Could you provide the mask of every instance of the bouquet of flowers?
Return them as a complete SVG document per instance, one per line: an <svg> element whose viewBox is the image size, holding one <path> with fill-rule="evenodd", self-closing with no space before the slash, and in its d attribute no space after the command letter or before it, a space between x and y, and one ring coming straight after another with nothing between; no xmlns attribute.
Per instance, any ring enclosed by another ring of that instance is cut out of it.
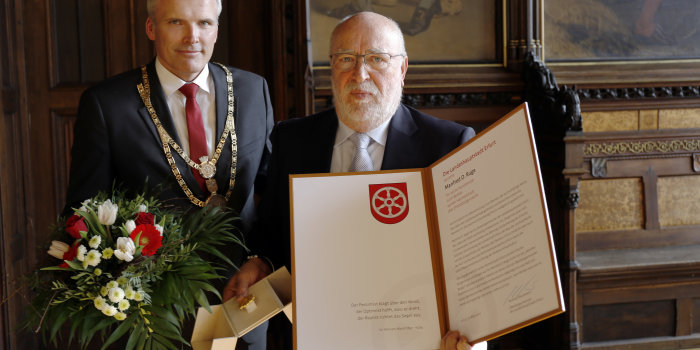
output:
<svg viewBox="0 0 700 350"><path fill-rule="evenodd" d="M102 193L85 201L70 217L60 219L53 233L62 239L53 240L47 253L63 261L55 266L40 269L35 274L35 289L38 295L34 302L35 309L42 311L28 320L28 324L37 329L48 340L57 345L62 333L68 331L69 335L68 343L75 340L83 347L90 343L95 335L99 335L104 348L126 335L126 349L176 349L175 342L188 343L181 335L182 323L186 316L196 314L195 303L209 308L205 290L221 297L211 283L220 277L221 265L233 265L221 250L225 246L238 245L244 248L238 236L234 222L237 218L220 208L203 208L183 216L165 209L154 199L139 195L131 199L125 198L123 193L116 192L110 197ZM220 266L201 258L200 252L221 259Z"/></svg>

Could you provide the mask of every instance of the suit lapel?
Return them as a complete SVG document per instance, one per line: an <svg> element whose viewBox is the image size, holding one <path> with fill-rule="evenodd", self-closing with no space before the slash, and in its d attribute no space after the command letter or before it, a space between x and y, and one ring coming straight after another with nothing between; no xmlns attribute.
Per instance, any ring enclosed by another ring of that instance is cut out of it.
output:
<svg viewBox="0 0 700 350"><path fill-rule="evenodd" d="M215 137L217 142L223 131L227 114L228 98L226 77L225 72L217 65L209 62L209 70L214 82L216 113L217 116L216 121L216 133Z"/></svg>
<svg viewBox="0 0 700 350"><path fill-rule="evenodd" d="M407 108L401 103L398 109L390 122L381 170L401 169L406 164L412 164L411 158L418 154L420 146L420 141L416 136L418 129Z"/></svg>
<svg viewBox="0 0 700 350"><path fill-rule="evenodd" d="M155 69L155 60L147 66L151 94L150 95L151 102L162 125L169 135L176 143L181 144L180 140L178 135L163 91ZM159 142L161 142L152 120L145 107L139 110L141 115L146 117L148 122L152 127Z"/></svg>
<svg viewBox="0 0 700 350"><path fill-rule="evenodd" d="M150 94L151 103L162 125L171 138L179 145L181 144L161 85L158 78L155 68L155 60L147 65L151 96ZM171 153L182 176L186 184L195 195L201 198L203 194L199 185L192 174L192 170L178 154L171 147ZM138 114L142 117L156 139L160 146L161 140L153 121L145 106L138 109ZM165 162L165 155L159 146L159 151Z"/></svg>
<svg viewBox="0 0 700 350"><path fill-rule="evenodd" d="M324 116L319 124L319 130L314 134L319 136L319 143L318 148L314 150L310 150L309 155L316 158L312 160L312 164L317 164L318 167L317 172L323 172L327 173L330 172L333 151L338 125L338 119L334 108L331 112ZM322 152L319 150L326 150Z"/></svg>
<svg viewBox="0 0 700 350"><path fill-rule="evenodd" d="M214 137L214 148L216 148L224 129L228 111L228 99L226 75L224 71L217 64L209 63L209 70L214 83L216 112L216 133ZM228 189L229 184L231 157L231 138L229 137L222 150L222 152L217 162L217 168L216 177L218 188L217 194L225 194ZM238 111L234 108L234 121L237 126L237 117ZM235 106L238 101L233 101Z"/></svg>

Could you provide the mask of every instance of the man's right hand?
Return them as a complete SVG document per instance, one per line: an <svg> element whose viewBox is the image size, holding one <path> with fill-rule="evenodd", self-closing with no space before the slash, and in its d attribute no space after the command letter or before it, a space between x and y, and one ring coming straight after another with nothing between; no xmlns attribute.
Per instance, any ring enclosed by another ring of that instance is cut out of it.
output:
<svg viewBox="0 0 700 350"><path fill-rule="evenodd" d="M248 295L248 288L271 273L271 269L261 258L256 257L247 260L235 274L231 278L228 282L223 291L222 302L225 302L230 299L235 297L240 300Z"/></svg>
<svg viewBox="0 0 700 350"><path fill-rule="evenodd" d="M469 350L473 348L469 345L466 337L460 334L460 332L452 330L448 332L443 338L440 345L440 350Z"/></svg>

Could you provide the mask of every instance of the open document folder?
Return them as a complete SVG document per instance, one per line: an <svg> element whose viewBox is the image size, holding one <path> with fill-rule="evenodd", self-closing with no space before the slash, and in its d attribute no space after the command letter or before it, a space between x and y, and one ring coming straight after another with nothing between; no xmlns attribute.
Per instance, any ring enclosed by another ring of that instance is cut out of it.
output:
<svg viewBox="0 0 700 350"><path fill-rule="evenodd" d="M427 168L363 173L291 175L290 180L292 231L295 349L438 349L441 337L450 329L458 330L474 343L494 338L565 311L539 167L527 106L523 104L468 142Z"/></svg>

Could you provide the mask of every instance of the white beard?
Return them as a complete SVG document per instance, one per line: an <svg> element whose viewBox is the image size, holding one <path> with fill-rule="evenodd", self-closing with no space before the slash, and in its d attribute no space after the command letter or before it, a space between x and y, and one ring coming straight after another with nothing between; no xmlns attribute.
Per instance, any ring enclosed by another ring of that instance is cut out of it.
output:
<svg viewBox="0 0 700 350"><path fill-rule="evenodd" d="M401 100L402 90L400 85L390 87L386 95L382 95L378 88L370 79L359 84L355 83L348 83L340 94L333 84L333 90L334 102L339 120L355 131L362 132L366 132L374 129L392 117L398 108ZM356 101L351 99L350 91L357 89L368 92L372 94L371 98L364 101Z"/></svg>

